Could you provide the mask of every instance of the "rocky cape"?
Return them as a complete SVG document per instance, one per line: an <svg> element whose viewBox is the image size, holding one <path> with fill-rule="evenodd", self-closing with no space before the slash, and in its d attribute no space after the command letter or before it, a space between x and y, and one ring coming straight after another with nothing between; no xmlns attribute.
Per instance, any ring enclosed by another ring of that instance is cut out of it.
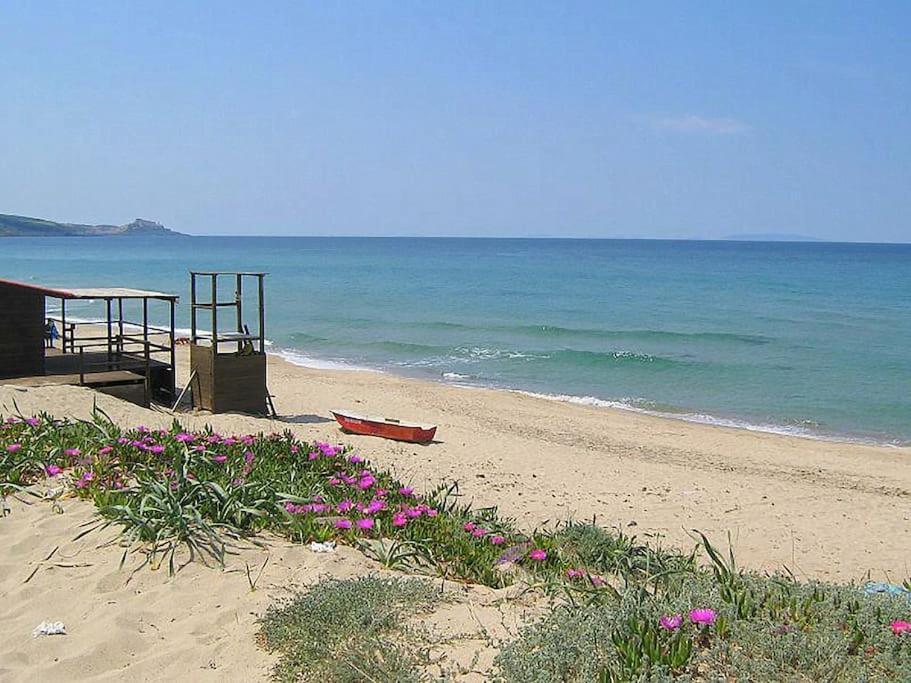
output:
<svg viewBox="0 0 911 683"><path fill-rule="evenodd" d="M36 218L0 214L0 237L44 237L67 236L174 236L183 234L167 228L157 222L138 218L131 222L123 225L89 225L70 223L62 223Z"/></svg>

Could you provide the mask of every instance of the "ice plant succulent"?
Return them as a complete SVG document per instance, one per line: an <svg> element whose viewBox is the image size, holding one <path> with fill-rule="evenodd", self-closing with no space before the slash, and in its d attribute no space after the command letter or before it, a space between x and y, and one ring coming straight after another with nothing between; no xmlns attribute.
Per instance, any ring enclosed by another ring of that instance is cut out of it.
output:
<svg viewBox="0 0 911 683"><path fill-rule="evenodd" d="M660 617L659 624L662 629L673 632L678 630L681 626L683 621L683 616L680 614L675 614L671 615L667 615Z"/></svg>
<svg viewBox="0 0 911 683"><path fill-rule="evenodd" d="M695 624L704 625L706 626L714 624L717 616L715 610L708 608L693 609L689 614L690 620Z"/></svg>
<svg viewBox="0 0 911 683"><path fill-rule="evenodd" d="M905 634L911 635L911 622L906 621L902 620L894 620L890 625L892 632L897 636Z"/></svg>

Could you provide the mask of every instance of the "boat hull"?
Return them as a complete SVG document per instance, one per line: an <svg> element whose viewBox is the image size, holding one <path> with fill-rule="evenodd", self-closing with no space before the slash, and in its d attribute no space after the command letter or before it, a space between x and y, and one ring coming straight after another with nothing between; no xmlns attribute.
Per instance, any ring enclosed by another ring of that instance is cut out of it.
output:
<svg viewBox="0 0 911 683"><path fill-rule="evenodd" d="M433 440L436 430L436 426L416 425L369 418L332 411L333 416L344 431L352 433L414 443L426 443Z"/></svg>

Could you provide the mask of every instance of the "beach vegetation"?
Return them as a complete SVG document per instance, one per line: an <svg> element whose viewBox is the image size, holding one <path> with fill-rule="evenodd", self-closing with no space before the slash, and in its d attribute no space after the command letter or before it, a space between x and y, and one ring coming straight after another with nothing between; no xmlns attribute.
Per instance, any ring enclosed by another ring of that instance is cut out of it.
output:
<svg viewBox="0 0 911 683"><path fill-rule="evenodd" d="M281 655L272 673L276 681L331 681L335 682L394 681L405 683L423 680L421 672L429 660L427 635L409 620L428 612L445 598L438 587L427 580L370 575L346 580L327 579L290 599L270 607L261 621L260 637L265 649Z"/></svg>
<svg viewBox="0 0 911 683"><path fill-rule="evenodd" d="M791 575L758 575L739 568L732 550L722 551L697 532L693 548L684 552L587 521L575 521L527 532L493 508L472 508L452 483L421 494L350 448L324 442L304 443L291 434L224 435L207 428L193 433L175 421L168 429L121 428L99 413L90 421L56 420L47 415L10 417L0 422L0 495L37 493L49 483L95 504L98 516L82 533L118 528L124 563L136 552L144 558L137 565L166 566L171 574L192 559L220 565L233 544L255 542L264 530L301 543L333 541L359 548L385 568L497 588L517 584L547 600L552 608L510 642L502 643L492 671L501 681L754 680L911 680L911 602L902 588L868 596L859 586L796 581ZM324 582L269 612L263 623L264 645L279 653L278 680L418 680L424 655L420 639L400 616L432 608L439 592L427 578L371 578ZM251 591L259 578L246 568Z"/></svg>

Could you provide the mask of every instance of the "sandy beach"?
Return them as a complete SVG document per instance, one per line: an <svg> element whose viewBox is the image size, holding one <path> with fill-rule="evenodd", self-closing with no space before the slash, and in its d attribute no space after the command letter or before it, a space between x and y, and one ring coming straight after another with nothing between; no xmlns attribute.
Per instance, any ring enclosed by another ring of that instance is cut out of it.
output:
<svg viewBox="0 0 911 683"><path fill-rule="evenodd" d="M291 430L303 438L353 444L362 454L425 490L442 480L458 481L463 495L479 506L495 505L526 529L571 518L590 518L638 536L661 535L664 543L687 549L695 544L691 531L698 529L722 546L730 532L739 564L768 572L786 567L800 577L826 580L901 579L911 575L911 449L829 442L684 422L623 411L560 403L507 391L465 388L369 372L312 370L269 356L269 384L280 420L238 415L178 414L179 419L193 428L209 424L224 432L252 433ZM0 679L29 680L44 674L71 679L117 680L128 672L137 681L163 676L197 680L256 680L266 676L271 658L255 647L256 618L273 599L327 574L351 577L377 568L350 547L326 556L275 539L231 557L224 580L212 581L213 569L192 565L173 579L145 570L127 582L129 572L118 570L119 548L96 549L99 538L72 539L93 511L89 504L68 499L56 515L47 503L29 504L10 498L10 511L0 522L6 549L0 574L4 643L0 652ZM94 400L115 421L125 425L168 426L175 416L159 408L148 410L78 387L30 387L0 386L0 412L89 417ZM449 661L472 660L469 654L481 650L480 664L465 666L481 679L484 661L491 660L479 623L505 634L526 606L491 607L496 591L471 588L466 602L439 617L453 630L470 634L458 645L447 645ZM349 408L368 415L389 415L438 424L437 443L418 446L343 434L328 416L330 408ZM77 637L31 640L31 629L44 619L61 619L82 631ZM270 553L258 591L249 591L244 565L259 566ZM179 380L187 376L186 351L180 350Z"/></svg>

